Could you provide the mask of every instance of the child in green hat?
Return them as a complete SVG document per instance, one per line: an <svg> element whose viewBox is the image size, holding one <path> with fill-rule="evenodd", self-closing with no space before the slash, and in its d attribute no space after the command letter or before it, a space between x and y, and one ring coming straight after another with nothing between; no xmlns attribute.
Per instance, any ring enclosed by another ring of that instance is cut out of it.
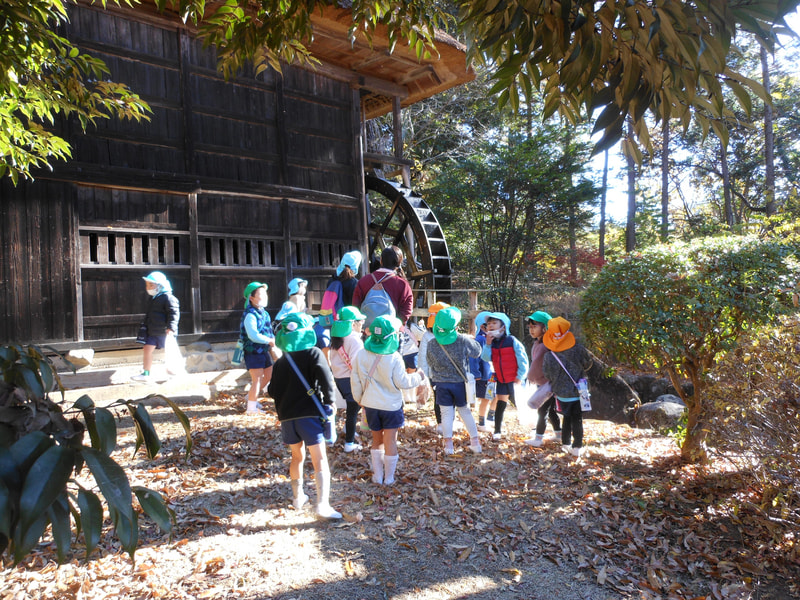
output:
<svg viewBox="0 0 800 600"><path fill-rule="evenodd" d="M540 388L545 385L549 386L549 382L544 375L542 366L545 353L548 351L542 341L542 337L547 330L547 323L552 317L544 311L536 311L526 318L529 334L534 340L531 350L531 362L527 377L528 381ZM560 419L555 409L555 397L551 394L549 398L537 408L538 416L537 424L533 436L525 440L526 444L536 447L542 446L544 434L546 429L548 417L553 427L555 440L560 440L562 435Z"/></svg>
<svg viewBox="0 0 800 600"><path fill-rule="evenodd" d="M481 345L471 337L457 332L456 328L461 319L461 311L455 307L447 307L436 313L433 330L434 339L428 343L426 357L432 385L435 391L435 401L441 408L444 443L444 454L449 455L454 454L453 439L453 427L456 409L470 436L469 449L475 453L481 453L481 448L477 427L468 404L466 385L472 385L468 382L469 364L468 359L480 357Z"/></svg>
<svg viewBox="0 0 800 600"><path fill-rule="evenodd" d="M283 441L291 450L290 474L294 507L299 510L308 499L303 490L303 465L307 447L315 472L315 481L317 492L317 516L326 519L339 519L343 516L331 507L329 502L331 478L326 452L325 422L334 418L334 380L326 359L321 350L317 348L312 317L302 313L290 313L280 324L276 333L276 344L285 354L274 364L274 375L269 386L269 392L274 401ZM320 404L309 394L309 390L313 391Z"/></svg>
<svg viewBox="0 0 800 600"><path fill-rule="evenodd" d="M364 350L358 354L352 362L351 386L353 397L365 410L367 421L372 433L371 459L373 472L372 481L379 484L390 485L394 483L398 460L397 441L398 429L404 425L403 400L402 390L418 387L424 380L424 375L419 369L414 373L407 373L403 359L397 351L399 346L398 333L403 324L396 317L379 316L371 323L370 334L364 344Z"/></svg>
<svg viewBox="0 0 800 600"><path fill-rule="evenodd" d="M273 361L269 351L275 340L270 316L266 310L268 301L267 284L259 282L251 282L244 289L245 308L240 321L240 338L243 342L244 362L249 372L251 379L246 414L255 415L263 413L258 401L259 393L268 386L272 375Z"/></svg>
<svg viewBox="0 0 800 600"><path fill-rule="evenodd" d="M345 437L344 451L347 453L363 449L361 445L355 442L356 427L360 410L360 406L353 398L350 380L352 372L352 362L364 346L361 337L362 328L366 317L358 308L351 306L345 306L340 309L337 314L338 319L332 325L330 331L331 341L329 358L332 371L337 388L346 402Z"/></svg>

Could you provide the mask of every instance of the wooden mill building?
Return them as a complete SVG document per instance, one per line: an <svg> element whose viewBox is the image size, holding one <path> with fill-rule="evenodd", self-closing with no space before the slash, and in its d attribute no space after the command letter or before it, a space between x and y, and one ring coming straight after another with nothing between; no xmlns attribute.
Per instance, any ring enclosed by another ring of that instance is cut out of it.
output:
<svg viewBox="0 0 800 600"><path fill-rule="evenodd" d="M62 349L90 346L100 350L131 346L147 302L142 277L155 269L167 274L181 303L181 340L231 340L239 326L244 285L253 280L268 282L272 315L286 298L286 282L297 276L309 280L310 304L319 303L322 289L345 251L358 248L365 254L388 243L401 243L413 257L408 272L417 289L449 286L449 259L441 230L423 200L405 188L370 175L373 165L403 166L401 138L391 157L365 152L365 122L394 111L397 135L400 108L472 79L463 51L454 41L440 41L438 58L420 61L404 46L390 53L378 34L372 47L348 41L349 12L332 6L314 17L313 55L322 63L314 70L285 65L281 74L271 70L226 81L216 68L216 57L176 15L162 14L146 2L135 7L102 9L83 1L70 9L70 22L63 33L88 53L102 58L111 70L110 80L127 83L153 110L149 123L107 119L85 132L71 119L56 124L73 148L73 159L37 174L34 182L0 181L0 343L46 343ZM382 214L369 204L373 194L381 198Z"/></svg>

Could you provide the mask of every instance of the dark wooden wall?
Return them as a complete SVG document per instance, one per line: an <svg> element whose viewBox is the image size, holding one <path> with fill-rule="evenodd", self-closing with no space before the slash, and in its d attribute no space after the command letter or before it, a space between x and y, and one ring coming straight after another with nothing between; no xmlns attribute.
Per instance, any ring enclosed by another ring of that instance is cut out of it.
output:
<svg viewBox="0 0 800 600"><path fill-rule="evenodd" d="M363 171L360 149L360 102L357 89L315 73L285 66L282 75L268 70L256 76L244 74L228 82L217 72L214 49L205 49L181 25L149 16L140 21L135 11L116 12L73 6L65 34L109 65L112 80L126 83L151 105L150 122L102 120L84 133L73 119L56 125L73 146L73 160L16 187L0 181L0 276L0 342L47 342L68 346L91 345L97 348L131 345L147 301L141 277L154 269L166 272L181 303L181 334L190 338L228 339L237 328L243 302L242 289L250 280L269 283L272 315L286 298L286 281L298 276L309 280L310 303L319 303L324 285L345 251L366 246Z"/></svg>

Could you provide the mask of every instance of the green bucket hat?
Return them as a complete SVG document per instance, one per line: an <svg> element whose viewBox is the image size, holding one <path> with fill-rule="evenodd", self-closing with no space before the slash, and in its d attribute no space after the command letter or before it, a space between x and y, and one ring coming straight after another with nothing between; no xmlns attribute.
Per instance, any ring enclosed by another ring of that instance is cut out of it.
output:
<svg viewBox="0 0 800 600"><path fill-rule="evenodd" d="M330 332L331 337L337 337L342 338L348 336L352 331L352 321L337 320L332 324Z"/></svg>
<svg viewBox="0 0 800 600"><path fill-rule="evenodd" d="M389 355L397 351L399 347L399 338L398 333L402 325L401 321L395 317L385 316L380 316L373 321L370 327L371 334L366 340L364 345L367 350L376 354Z"/></svg>
<svg viewBox="0 0 800 600"><path fill-rule="evenodd" d="M351 306L345 306L340 309L337 314L338 320L334 322L331 328L331 337L345 337L352 332L352 321L362 321L367 318L357 307Z"/></svg>
<svg viewBox="0 0 800 600"><path fill-rule="evenodd" d="M547 313L543 311L536 311L527 317L527 321L533 321L542 324L546 331L548 321L553 318Z"/></svg>
<svg viewBox="0 0 800 600"><path fill-rule="evenodd" d="M254 281L248 284L245 288L243 294L245 301L245 307L246 307L250 297L257 289L263 287L266 291L268 288L268 284Z"/></svg>
<svg viewBox="0 0 800 600"><path fill-rule="evenodd" d="M442 309L436 313L433 329L433 333L436 340L442 345L448 345L454 343L459 335L456 328L461 319L462 315L461 311L456 307L450 307Z"/></svg>
<svg viewBox="0 0 800 600"><path fill-rule="evenodd" d="M360 311L357 307L351 306L343 306L338 312L338 319L341 321L357 321L366 320L367 316Z"/></svg>
<svg viewBox="0 0 800 600"><path fill-rule="evenodd" d="M293 352L308 349L315 346L317 341L317 336L313 329L314 325L313 318L304 313L291 313L284 318L280 323L277 329L276 336L276 343L279 348L285 352Z"/></svg>

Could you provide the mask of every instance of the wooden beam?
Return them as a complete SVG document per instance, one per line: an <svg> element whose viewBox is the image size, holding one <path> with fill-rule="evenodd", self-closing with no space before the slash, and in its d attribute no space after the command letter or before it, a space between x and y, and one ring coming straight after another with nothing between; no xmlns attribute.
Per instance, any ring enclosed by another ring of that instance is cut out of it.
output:
<svg viewBox="0 0 800 600"><path fill-rule="evenodd" d="M361 89L365 89L380 94L392 97L398 97L405 100L409 95L409 91L406 87L397 85L385 80L370 76L360 74L354 71L328 63L324 61L311 70L336 80L347 82L352 86Z"/></svg>

